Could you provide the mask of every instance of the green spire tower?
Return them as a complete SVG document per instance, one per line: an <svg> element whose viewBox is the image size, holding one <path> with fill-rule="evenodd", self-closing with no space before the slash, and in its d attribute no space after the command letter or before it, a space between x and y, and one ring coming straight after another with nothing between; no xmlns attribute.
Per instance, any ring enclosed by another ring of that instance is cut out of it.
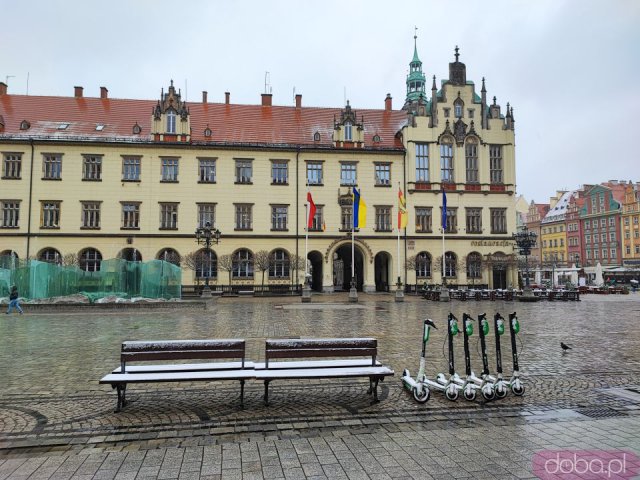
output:
<svg viewBox="0 0 640 480"><path fill-rule="evenodd" d="M407 90L407 94L405 102L405 105L417 102L422 96L423 102L425 98L425 89L426 79L422 69L422 63L418 57L417 48L417 31L414 37L414 53L413 58L410 64L410 70L406 80Z"/></svg>

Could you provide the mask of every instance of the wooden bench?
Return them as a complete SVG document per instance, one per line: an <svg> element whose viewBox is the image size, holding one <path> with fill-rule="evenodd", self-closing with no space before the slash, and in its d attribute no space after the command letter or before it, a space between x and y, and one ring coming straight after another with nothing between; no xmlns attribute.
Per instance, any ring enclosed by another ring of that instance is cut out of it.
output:
<svg viewBox="0 0 640 480"><path fill-rule="evenodd" d="M244 388L245 380L254 378L254 364L245 360L245 339L221 339L217 340L144 341L126 341L121 344L121 365L100 380L99 384L110 384L117 392L117 412L126 405L126 388L129 383L184 382L200 381L239 380L241 385L240 401L243 407ZM186 363L129 365L128 362L147 362L192 360L195 359L235 360L228 362Z"/></svg>
<svg viewBox="0 0 640 480"><path fill-rule="evenodd" d="M270 382L274 380L300 379L341 378L368 377L370 382L368 393L373 395L374 402L378 402L377 385L384 377L394 375L394 371L387 367L380 364L377 360L377 340L373 338L328 338L324 339L301 339L281 340L267 339L265 349L265 363L255 363L255 379L264 381L264 404L269 405L268 391ZM271 361L286 359L289 361ZM307 359L302 361L294 359Z"/></svg>

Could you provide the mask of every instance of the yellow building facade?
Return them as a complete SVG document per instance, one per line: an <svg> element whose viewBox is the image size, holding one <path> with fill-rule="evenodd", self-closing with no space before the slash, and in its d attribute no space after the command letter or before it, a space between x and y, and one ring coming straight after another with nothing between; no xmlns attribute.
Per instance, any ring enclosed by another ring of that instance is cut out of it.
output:
<svg viewBox="0 0 640 480"><path fill-rule="evenodd" d="M265 270L265 284L298 284L303 282L304 265L294 259L307 256L313 290L329 292L350 288L352 262L359 291L387 291L398 279L407 284L440 284L443 280L441 265L444 251L446 282L459 285L482 284L498 288L518 284L511 237L515 229L515 152L513 108L487 102L484 78L479 96L472 81L466 81L466 66L456 57L439 89L433 84L430 99L426 95L422 66L415 48L404 107L394 111L389 94L380 110L304 107L298 94L295 106L272 106L271 95L264 94L259 105L233 105L227 92L224 103L209 103L205 91L201 102L186 104L172 83L157 101L111 99L103 86L98 97L85 97L82 88L76 87L73 97L42 97L14 95L0 82L0 155L3 163L0 184L0 254L57 262L72 258L85 270L99 270L101 260L118 257L134 261L161 259L182 264L184 284L195 284L208 277L211 284L261 285L258 252L269 252L270 264ZM208 223L221 232L220 242L212 246L212 252L193 269L187 268L189 254L200 251L193 232ZM367 224L355 231L352 261L352 189L356 186L367 206ZM408 213L407 229L397 232L398 190L405 195ZM317 210L310 229L306 230L309 194ZM443 191L447 197L447 230L441 234Z"/></svg>
<svg viewBox="0 0 640 480"><path fill-rule="evenodd" d="M624 266L640 266L640 196L637 185L629 183L624 186L624 200L622 204L621 222L622 234L622 261Z"/></svg>

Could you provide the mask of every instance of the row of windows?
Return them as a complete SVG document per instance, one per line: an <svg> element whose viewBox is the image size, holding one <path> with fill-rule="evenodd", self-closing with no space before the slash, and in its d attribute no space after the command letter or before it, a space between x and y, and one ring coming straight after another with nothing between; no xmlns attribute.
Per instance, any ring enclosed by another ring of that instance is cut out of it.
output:
<svg viewBox="0 0 640 480"><path fill-rule="evenodd" d="M83 155L82 170L82 179L88 181L102 181L103 155ZM62 180L62 154L43 154L42 167L42 178L48 180ZM429 144L416 144L416 182L429 182ZM442 144L440 148L441 152L441 181L451 183L455 182L453 152L452 144ZM142 165L141 156L122 156L122 181L140 181ZM160 180L164 182L179 182L179 157L160 157ZM3 179L21 179L22 154L10 153L3 156ZM500 145L491 145L490 150L490 173L491 183L503 183L502 151ZM479 183L477 144L468 144L467 148L466 165L466 183ZM198 178L200 183L216 183L216 158L198 158ZM235 159L235 182L241 184L251 184L253 180L253 159ZM271 160L271 179L273 184L288 184L288 160ZM308 185L322 185L324 181L323 161L308 161L306 165L307 181ZM377 161L374 165L374 181L376 186L391 186L391 163ZM357 185L357 162L342 161L340 165L340 185Z"/></svg>
<svg viewBox="0 0 640 480"><path fill-rule="evenodd" d="M601 233L598 237L598 234L593 234L593 237L589 234L585 234L585 242L586 244L590 244L592 239L593 238L593 243L598 243L598 238L603 243L607 242L607 237L610 242L611 241L616 241L616 232L613 231L608 233L610 234L607 236L607 233Z"/></svg>
<svg viewBox="0 0 640 480"><path fill-rule="evenodd" d="M584 221L585 229L589 229L592 227L597 230L599 223L601 228L606 228L607 224L611 227L615 227L615 216L611 216L607 218L605 217L598 219L585 219Z"/></svg>
<svg viewBox="0 0 640 480"><path fill-rule="evenodd" d="M453 144L443 142L440 146L440 177L442 182L449 183L456 183L456 178L454 167L454 153ZM415 151L416 173L415 175L416 182L430 182L429 149L429 144L415 144ZM479 183L478 143L474 143L468 142L465 147L465 163L466 167L465 178L466 183ZM503 170L502 145L489 145L489 170L490 182L493 184L502 184L504 180Z"/></svg>
<svg viewBox="0 0 640 480"><path fill-rule="evenodd" d="M80 227L86 229L99 229L101 225L101 201L82 201ZM0 228L19 228L20 202L13 200L0 201ZM61 208L61 201L41 201L41 228L60 228ZM140 229L140 202L130 202L122 201L121 206L121 229ZM159 229L178 229L178 203L162 201L159 205ZM235 230L253 230L253 204L239 204L235 204ZM433 229L432 207L415 207L416 233L431 233ZM375 206L375 231L392 231L394 227L391 206ZM275 231L288 231L288 205L271 205L271 229ZM466 208L466 234L481 234L484 230L482 223L482 208ZM202 227L207 224L215 225L215 203L198 203L197 208L197 226ZM498 208L490 208L491 233L507 233L506 209ZM323 212L323 205L316 205L316 211L310 231L321 231L326 229ZM353 220L351 206L342 206L340 230L350 230ZM447 208L447 233L457 233L457 208Z"/></svg>
<svg viewBox="0 0 640 480"><path fill-rule="evenodd" d="M605 248L600 249L586 249L586 258L590 260L591 259L597 260L598 259L605 259L610 258L614 260L617 259L617 248L613 248L609 249ZM610 252L610 257L609 255Z"/></svg>
<svg viewBox="0 0 640 480"><path fill-rule="evenodd" d="M473 252L468 255L463 265L459 265L458 258L456 254L452 252L445 252L444 277L456 277L458 273L458 268L462 266L466 268L466 276L470 279L478 279L482 277L482 258L481 254L477 252ZM416 277L420 279L430 278L432 274L433 259L430 253L422 251L415 256L415 264L411 266L415 268ZM441 259L436 266L442 275L442 264Z"/></svg>
<svg viewBox="0 0 640 480"><path fill-rule="evenodd" d="M636 230L635 232L634 230L634 238L640 238L640 232ZM630 233L631 232L627 231L625 233L625 239L630 239L631 237Z"/></svg>
<svg viewBox="0 0 640 480"><path fill-rule="evenodd" d="M630 224L630 217L628 216L627 215L624 219L624 224L625 226L629 226ZM637 216L633 216L633 222L634 226L637 226L639 223L639 217Z"/></svg>
<svg viewBox="0 0 640 480"><path fill-rule="evenodd" d="M633 252L637 255L639 255L640 253L640 245L635 245L634 249L635 251ZM631 253L631 248L630 246L626 246L626 255L630 255Z"/></svg>
<svg viewBox="0 0 640 480"><path fill-rule="evenodd" d="M555 239L543 240L542 243L542 248L564 247L564 239L560 238L561 239Z"/></svg>

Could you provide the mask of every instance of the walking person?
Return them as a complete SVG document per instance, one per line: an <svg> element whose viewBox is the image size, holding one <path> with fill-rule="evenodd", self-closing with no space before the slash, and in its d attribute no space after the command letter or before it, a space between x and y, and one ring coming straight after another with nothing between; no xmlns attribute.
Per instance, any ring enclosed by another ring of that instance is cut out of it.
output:
<svg viewBox="0 0 640 480"><path fill-rule="evenodd" d="M23 314L23 310L20 306L19 299L19 295L17 287L15 285L11 287L8 309L6 313L9 315L14 308L21 314Z"/></svg>

